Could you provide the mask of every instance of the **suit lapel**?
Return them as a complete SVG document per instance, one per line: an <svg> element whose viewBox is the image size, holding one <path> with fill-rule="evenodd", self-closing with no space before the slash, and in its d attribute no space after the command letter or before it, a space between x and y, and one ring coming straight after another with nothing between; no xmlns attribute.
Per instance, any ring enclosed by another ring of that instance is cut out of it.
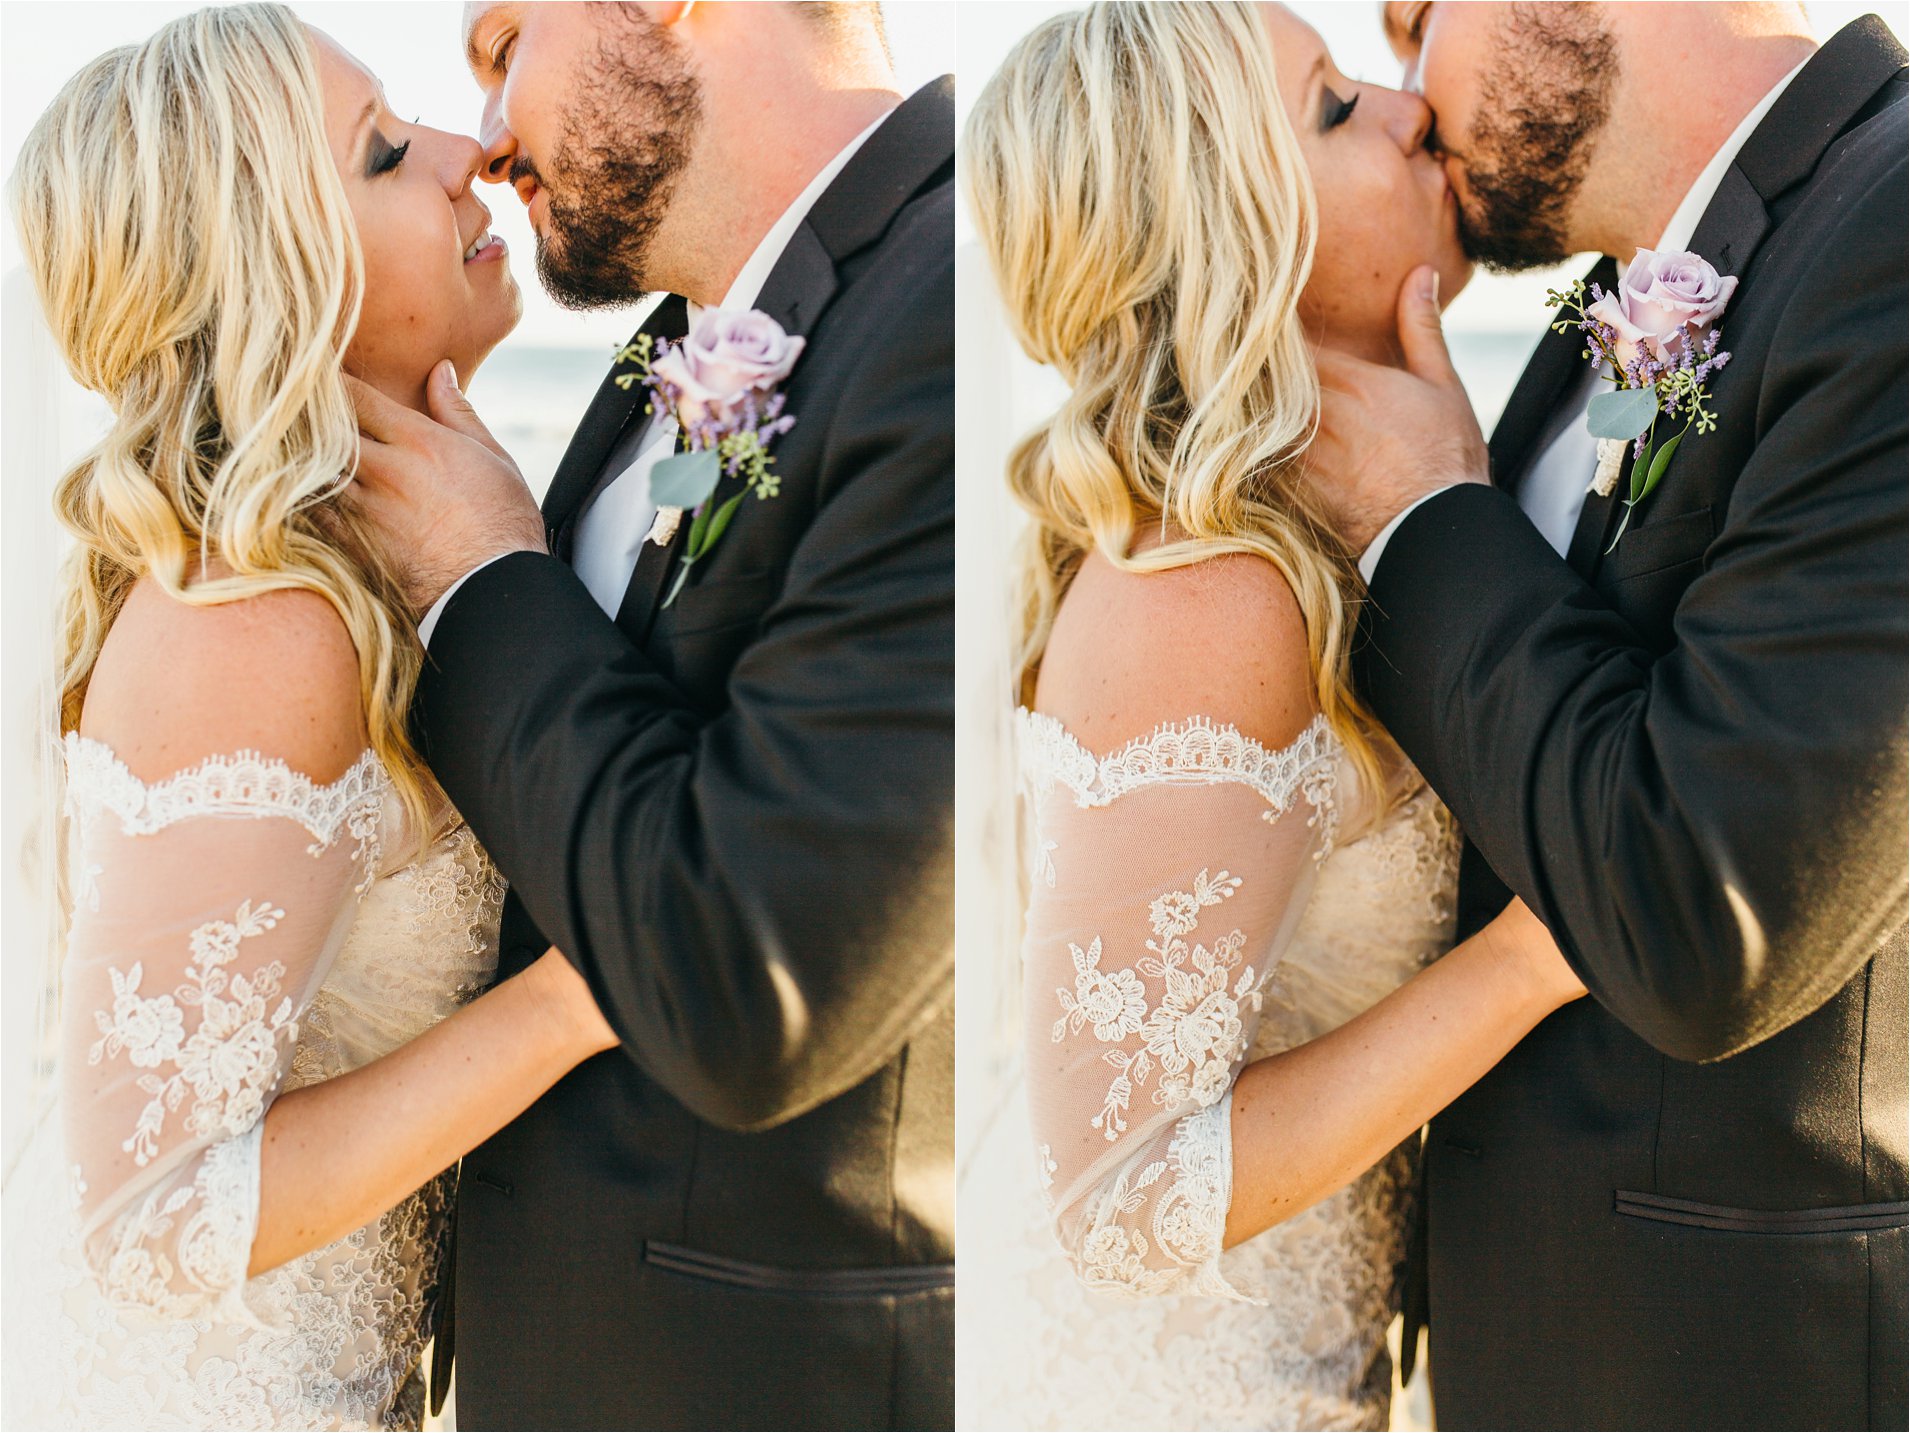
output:
<svg viewBox="0 0 1910 1433"><path fill-rule="evenodd" d="M944 75L904 102L869 136L795 230L768 277L754 306L795 336L811 335L839 288L838 265L881 237L904 205L953 163L953 78ZM639 644L647 641L685 545L690 524L686 516L670 545L645 544L618 611L617 624ZM742 479L724 477L707 501L719 505L741 488Z"/></svg>
<svg viewBox="0 0 1910 1433"><path fill-rule="evenodd" d="M553 554L568 562L579 505L593 486L619 437L632 419L643 415L645 391L638 383L620 388L617 378L631 375L628 365L614 365L606 375L565 452L544 499L542 509ZM643 322L636 334L672 340L682 337L687 328L687 311L684 299L668 295Z"/></svg>

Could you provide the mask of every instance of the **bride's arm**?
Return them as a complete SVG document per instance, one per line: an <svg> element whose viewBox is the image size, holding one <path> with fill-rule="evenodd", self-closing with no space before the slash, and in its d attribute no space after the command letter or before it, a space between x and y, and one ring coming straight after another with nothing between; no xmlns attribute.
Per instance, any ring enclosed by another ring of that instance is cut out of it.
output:
<svg viewBox="0 0 1910 1433"><path fill-rule="evenodd" d="M1494 1063L1550 1010L1582 991L1522 907L1342 1031L1247 1067L1244 1060L1270 1002L1286 999L1278 965L1303 910L1338 811L1354 793L1333 790L1330 759L1306 735L1315 708L1304 624L1292 596L1268 564L1232 557L1157 576L1127 576L1092 557L1076 579L1045 658L1037 704L1102 757L1138 737L1141 748L1079 789L1085 769L1066 743L1047 768L1074 771L1036 796L1040 869L1028 917L1024 963L1028 1091L1042 1174L1059 1238L1090 1287L1128 1296L1190 1290L1240 1297L1219 1268L1220 1249L1276 1222L1358 1176Z"/></svg>
<svg viewBox="0 0 1910 1433"><path fill-rule="evenodd" d="M1481 1077L1548 1014L1586 993L1543 925L1517 900L1501 916L1380 1002L1325 1036L1247 1065L1236 1082L1232 1106L1233 1194L1223 1242L1229 1247L1289 1218L1359 1176Z"/></svg>
<svg viewBox="0 0 1910 1433"><path fill-rule="evenodd" d="M256 1275L342 1237L381 1214L512 1120L585 1057L616 1047L617 1040L574 968L554 947L532 965L392 1053L347 1074L292 1091L271 1103L264 1120L258 1226L248 1272Z"/></svg>
<svg viewBox="0 0 1910 1433"><path fill-rule="evenodd" d="M133 593L92 678L82 730L101 745L80 747L77 895L63 990L62 1108L86 1255L110 1297L169 1317L247 1317L238 1296L246 1278L337 1239L382 1213L499 1128L581 1060L615 1043L582 981L555 951L405 1047L350 1074L280 1096L304 1024L387 842L382 785L357 758L363 747L356 652L330 607L311 594L283 593L207 609L188 609L144 585Z"/></svg>

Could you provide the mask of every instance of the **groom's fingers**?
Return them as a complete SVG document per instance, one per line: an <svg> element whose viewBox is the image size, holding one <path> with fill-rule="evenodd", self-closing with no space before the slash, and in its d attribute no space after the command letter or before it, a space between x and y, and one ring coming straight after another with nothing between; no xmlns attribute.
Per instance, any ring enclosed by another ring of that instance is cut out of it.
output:
<svg viewBox="0 0 1910 1433"><path fill-rule="evenodd" d="M1321 348L1316 351L1316 370L1323 391L1356 397L1362 389L1366 371L1374 366L1366 361L1331 349Z"/></svg>
<svg viewBox="0 0 1910 1433"><path fill-rule="evenodd" d="M1460 381L1453 366L1445 343L1438 302L1439 277L1436 268L1426 264L1413 271L1402 286L1398 301L1398 330L1407 368L1417 377L1444 386L1458 386Z"/></svg>
<svg viewBox="0 0 1910 1433"><path fill-rule="evenodd" d="M512 462L509 454L496 442L459 387L454 366L449 360L443 360L433 371L427 383L427 403L431 417L440 424L477 441L501 458Z"/></svg>
<svg viewBox="0 0 1910 1433"><path fill-rule="evenodd" d="M349 375L344 375L346 390L353 404L361 436L381 444L394 444L400 440L405 420L413 416L403 407L363 381Z"/></svg>

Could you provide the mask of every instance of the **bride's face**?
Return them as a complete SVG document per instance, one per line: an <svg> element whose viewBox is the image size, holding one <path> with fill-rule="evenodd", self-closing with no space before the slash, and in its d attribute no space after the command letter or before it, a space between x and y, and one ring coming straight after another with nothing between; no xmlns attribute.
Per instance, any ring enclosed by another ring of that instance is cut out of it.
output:
<svg viewBox="0 0 1910 1433"><path fill-rule="evenodd" d="M1316 31L1279 5L1261 7L1271 38L1282 98L1306 159L1317 197L1319 231L1312 271L1301 305L1310 332L1330 346L1370 351L1395 347L1397 301L1403 281L1419 265L1431 263L1439 270L1441 305L1457 294L1472 272L1459 243L1456 206L1442 165L1424 146L1432 115L1419 96L1370 84L1356 84L1338 71Z"/></svg>
<svg viewBox="0 0 1910 1433"><path fill-rule="evenodd" d="M364 258L364 298L360 323L346 355L345 369L402 402L416 402L432 367L450 357L462 384L519 320L522 302L501 240L491 240L467 259L470 246L488 234L490 214L470 188L483 156L476 140L402 121L389 110L377 79L328 36L311 31L324 95L328 140L347 193Z"/></svg>

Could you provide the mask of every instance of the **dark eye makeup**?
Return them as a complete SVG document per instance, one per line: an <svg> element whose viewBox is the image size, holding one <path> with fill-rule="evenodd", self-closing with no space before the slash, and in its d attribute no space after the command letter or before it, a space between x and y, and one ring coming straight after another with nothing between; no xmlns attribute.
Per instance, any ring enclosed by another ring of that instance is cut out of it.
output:
<svg viewBox="0 0 1910 1433"><path fill-rule="evenodd" d="M1323 131L1330 130L1346 122L1352 115L1360 98L1356 92L1351 98L1342 100L1331 88L1322 90L1322 104L1321 127Z"/></svg>
<svg viewBox="0 0 1910 1433"><path fill-rule="evenodd" d="M410 146L410 140L394 147L375 126L371 131L368 147L366 169L367 177L373 177L393 171L401 164Z"/></svg>

